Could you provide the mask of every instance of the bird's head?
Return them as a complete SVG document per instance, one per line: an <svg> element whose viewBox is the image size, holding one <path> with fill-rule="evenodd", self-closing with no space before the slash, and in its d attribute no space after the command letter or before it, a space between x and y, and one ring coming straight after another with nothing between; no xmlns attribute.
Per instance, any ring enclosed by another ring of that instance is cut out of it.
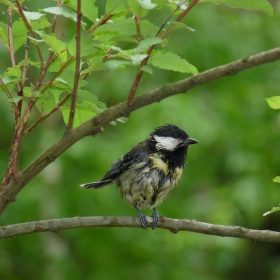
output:
<svg viewBox="0 0 280 280"><path fill-rule="evenodd" d="M186 149L189 145L198 143L198 141L189 137L187 133L178 127L172 124L169 124L165 125L155 129L150 135L156 150L161 150L169 152L172 152L180 148L182 148Z"/></svg>

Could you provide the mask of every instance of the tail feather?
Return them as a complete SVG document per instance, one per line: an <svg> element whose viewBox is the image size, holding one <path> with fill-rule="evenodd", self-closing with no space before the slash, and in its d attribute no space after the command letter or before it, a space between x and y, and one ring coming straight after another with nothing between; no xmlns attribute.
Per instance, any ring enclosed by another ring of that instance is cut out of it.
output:
<svg viewBox="0 0 280 280"><path fill-rule="evenodd" d="M97 189L102 188L113 183L111 178L107 180L101 180L88 183L82 184L79 186L82 188L88 189L89 188L93 188Z"/></svg>

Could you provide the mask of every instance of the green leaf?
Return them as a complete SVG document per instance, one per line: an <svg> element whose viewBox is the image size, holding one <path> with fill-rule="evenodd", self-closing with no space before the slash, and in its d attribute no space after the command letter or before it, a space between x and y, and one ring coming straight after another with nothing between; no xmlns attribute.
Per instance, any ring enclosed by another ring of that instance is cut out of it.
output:
<svg viewBox="0 0 280 280"><path fill-rule="evenodd" d="M114 14L126 11L128 11L128 7L126 1L127 0L107 0L106 7L106 13L109 14Z"/></svg>
<svg viewBox="0 0 280 280"><path fill-rule="evenodd" d="M149 37L145 39L140 42L138 46L134 49L137 52L142 52L146 50L153 45L155 45L163 42L163 40L161 38L157 37Z"/></svg>
<svg viewBox="0 0 280 280"><path fill-rule="evenodd" d="M46 17L44 17L46 16L42 17L38 20L31 20L31 22L30 23L33 30L40 30L50 27L51 25Z"/></svg>
<svg viewBox="0 0 280 280"><path fill-rule="evenodd" d="M38 109L43 113L48 113L54 108L55 104L55 100L54 96L51 91L48 90L42 94L37 100L35 104Z"/></svg>
<svg viewBox="0 0 280 280"><path fill-rule="evenodd" d="M82 107L77 105L75 109L75 114L73 124L74 129L76 127L97 115L97 111L89 107ZM70 106L61 106L60 109L62 113L64 121L67 125L68 122L70 109Z"/></svg>
<svg viewBox="0 0 280 280"><path fill-rule="evenodd" d="M159 29L160 28L156 26L152 23L145 19L141 21L141 32L144 38L148 37L149 36L155 36L157 33Z"/></svg>
<svg viewBox="0 0 280 280"><path fill-rule="evenodd" d="M136 66L140 66L141 62L149 55L146 54L138 54L130 56L130 60L131 60L133 65Z"/></svg>
<svg viewBox="0 0 280 280"><path fill-rule="evenodd" d="M8 36L7 38L8 31L8 27L5 23L1 22L0 23L0 38L4 43L7 47L8 45Z"/></svg>
<svg viewBox="0 0 280 280"><path fill-rule="evenodd" d="M23 97L21 96L16 96L18 97L8 98L8 101L18 104L19 101L23 99Z"/></svg>
<svg viewBox="0 0 280 280"><path fill-rule="evenodd" d="M92 58L88 60L88 68L82 71L81 74L82 75L96 71L104 70L104 63L103 61L105 53L104 55L96 55Z"/></svg>
<svg viewBox="0 0 280 280"><path fill-rule="evenodd" d="M152 65L161 69L170 70L183 73L190 73L194 75L198 73L197 68L176 54L169 52L154 50L150 59L148 63Z"/></svg>
<svg viewBox="0 0 280 280"><path fill-rule="evenodd" d="M275 182L280 183L280 176L276 176L273 180L273 182Z"/></svg>
<svg viewBox="0 0 280 280"><path fill-rule="evenodd" d="M137 0L127 0L127 2L129 9L133 15L134 15L140 18L143 17L145 17L149 12L149 10L145 9L143 9Z"/></svg>
<svg viewBox="0 0 280 280"><path fill-rule="evenodd" d="M172 21L168 23L171 25L172 25L174 29L185 29L189 30L193 32L195 32L195 31L194 29L189 27L185 24L181 22Z"/></svg>
<svg viewBox="0 0 280 280"><path fill-rule="evenodd" d="M9 77L5 77L1 80L5 83L4 84L8 85L11 84L15 84L21 80L21 79L17 77L13 77L7 76Z"/></svg>
<svg viewBox="0 0 280 280"><path fill-rule="evenodd" d="M264 216L268 215L272 213L280 210L280 207L273 207L272 210L269 211L264 213L263 216Z"/></svg>
<svg viewBox="0 0 280 280"><path fill-rule="evenodd" d="M139 5L143 8L143 9L148 10L154 9L157 5L158 4L153 4L151 0L138 0Z"/></svg>
<svg viewBox="0 0 280 280"><path fill-rule="evenodd" d="M44 16L45 15L37 12L35 12L23 11L24 14L28 22L30 22L32 20L37 20Z"/></svg>
<svg viewBox="0 0 280 280"><path fill-rule="evenodd" d="M97 28L94 34L97 34L106 32L110 32L110 34L114 35L118 34L131 35L135 35L136 33L135 22L133 19L129 18L130 19L120 20L115 22L111 22L107 24L105 24Z"/></svg>
<svg viewBox="0 0 280 280"><path fill-rule="evenodd" d="M274 97L267 98L266 101L267 101L269 106L274 109L280 109L280 96L272 96Z"/></svg>
<svg viewBox="0 0 280 280"><path fill-rule="evenodd" d="M211 2L218 5L219 4L225 4L232 8L240 8L248 10L258 11L262 11L266 13L271 16L273 15L273 8L271 4L266 0L203 0L203 2Z"/></svg>
<svg viewBox="0 0 280 280"><path fill-rule="evenodd" d="M23 91L23 95L26 97L31 97L33 93L35 87L33 86L29 86L31 87L24 87Z"/></svg>
<svg viewBox="0 0 280 280"><path fill-rule="evenodd" d="M141 69L143 71L150 74L153 74L153 72L152 68L146 65L144 66L142 66Z"/></svg>
<svg viewBox="0 0 280 280"><path fill-rule="evenodd" d="M43 39L46 44L54 51L54 53L58 58L60 63L62 64L66 62L67 58L67 46L60 40L56 38L54 34L52 35L46 35L45 33L38 31L35 32L40 35Z"/></svg>
<svg viewBox="0 0 280 280"><path fill-rule="evenodd" d="M16 66L10 67L4 72L4 76L9 77L7 76L12 77L16 77L20 78L22 74L20 67L18 65L14 65Z"/></svg>
<svg viewBox="0 0 280 280"><path fill-rule="evenodd" d="M42 10L48 13L64 16L64 17L69 18L76 22L77 20L77 15L74 11L64 7L48 7L43 9Z"/></svg>
<svg viewBox="0 0 280 280"><path fill-rule="evenodd" d="M26 44L27 40L27 33L28 31L26 27L22 21L23 20L18 20L14 22L12 28L13 37L14 41L13 40L14 46L14 52L15 52L22 46Z"/></svg>
<svg viewBox="0 0 280 280"><path fill-rule="evenodd" d="M131 65L131 62L123 60L110 60L112 61L108 61L104 63L105 70L111 70L120 69L125 70L125 65Z"/></svg>
<svg viewBox="0 0 280 280"><path fill-rule="evenodd" d="M81 39L80 43L81 49L81 57L89 55L94 53L98 50L97 49L93 47L93 45L95 41L90 37L88 33L83 30L81 30ZM74 36L70 41L68 44L68 49L70 54L75 57L76 55L76 36Z"/></svg>
<svg viewBox="0 0 280 280"><path fill-rule="evenodd" d="M0 3L4 4L8 6L10 6L14 8L16 8L16 7L13 3L12 1L8 0L1 0Z"/></svg>

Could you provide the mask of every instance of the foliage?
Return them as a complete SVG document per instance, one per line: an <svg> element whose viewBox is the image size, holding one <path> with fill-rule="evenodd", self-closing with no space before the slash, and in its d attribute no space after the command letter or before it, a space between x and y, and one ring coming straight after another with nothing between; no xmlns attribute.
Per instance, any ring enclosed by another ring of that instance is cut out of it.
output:
<svg viewBox="0 0 280 280"><path fill-rule="evenodd" d="M178 96L134 113L124 126L106 128L98 137L83 139L53 163L37 177L33 179L1 216L1 225L34 220L83 215L134 215L112 187L95 193L83 192L77 185L98 178L107 170L109 164L146 136L155 127L170 121L186 129L191 136L200 140L199 148L190 152L184 176L178 187L160 208L160 214L172 217L187 218L228 225L241 225L254 228L267 228L279 230L276 214L262 219L261 213L279 201L271 179L279 170L279 122L276 114L265 109L264 99L279 94L277 66L272 65L204 86L188 95ZM228 9L226 5L212 6L204 1L189 13L187 18L176 22L182 10L178 9L161 31L161 35L170 30L163 39L156 35L176 6L175 1L117 1L84 1L82 3L80 78L78 85L74 127L114 104L127 100L139 71L145 72L137 91L138 95L164 84L168 84L209 68L280 45L276 35L279 25L279 9L273 19L264 14ZM241 241L181 233L176 235L159 230L146 232L134 229L84 229L52 235L48 234L27 236L5 241L1 244L0 277L4 279L30 279L30 274L39 279L85 278L146 279L147 275L155 279L246 279L279 279L278 253L275 245L250 244ZM5 12L0 23L2 88L0 107L1 127L1 173L4 177L9 155L13 121L9 106L13 111L22 104L22 117L31 99L35 101L24 131L21 146L20 171L62 135L69 120L75 74L76 42L76 1L65 1L63 6L53 8L54 2L28 1L22 8L27 21L17 14L16 2L0 1ZM224 3L231 7L262 11L271 16L273 11L268 1L211 1L216 4ZM13 10L13 40L16 62L14 66L9 63L8 10ZM24 59L27 29L29 33L28 60ZM136 18L132 14L140 17L140 34L137 30ZM154 44L149 60L143 65L149 50ZM23 96L18 95L23 85ZM32 27L32 36L27 23Z"/></svg>

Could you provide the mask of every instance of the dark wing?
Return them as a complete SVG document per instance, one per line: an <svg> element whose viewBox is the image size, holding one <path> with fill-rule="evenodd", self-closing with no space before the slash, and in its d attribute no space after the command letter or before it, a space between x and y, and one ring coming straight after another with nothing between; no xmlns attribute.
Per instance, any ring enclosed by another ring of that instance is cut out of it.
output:
<svg viewBox="0 0 280 280"><path fill-rule="evenodd" d="M148 153L148 149L145 141L138 144L138 145L134 147L126 154L121 158L112 163L110 169L105 175L102 179L103 180L101 181L110 179L112 180L116 179L119 175L130 168L132 164L138 163L147 160Z"/></svg>

